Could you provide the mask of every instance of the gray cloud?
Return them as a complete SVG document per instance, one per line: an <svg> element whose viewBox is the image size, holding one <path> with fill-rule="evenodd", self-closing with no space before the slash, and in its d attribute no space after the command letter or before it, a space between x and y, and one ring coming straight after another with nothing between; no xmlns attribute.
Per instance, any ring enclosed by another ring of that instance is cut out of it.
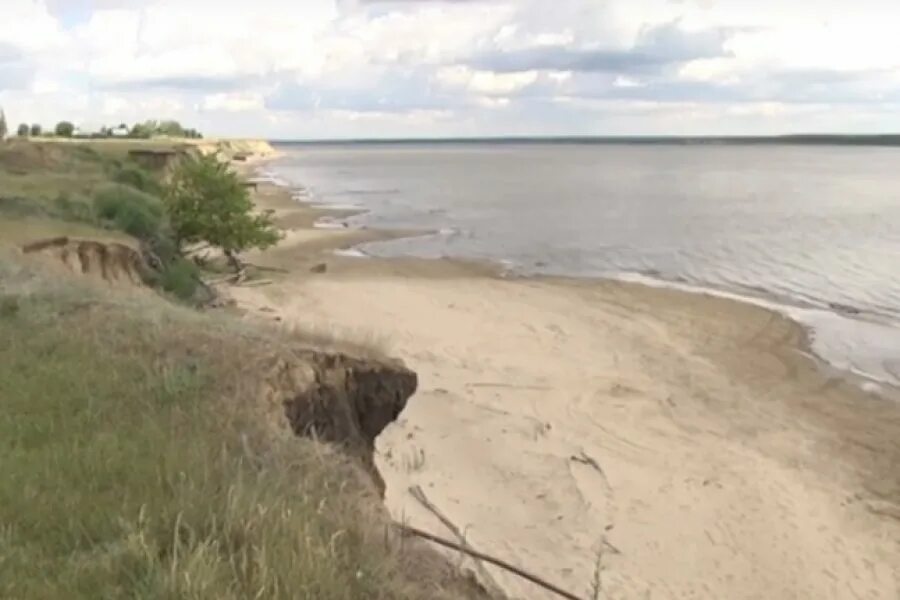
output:
<svg viewBox="0 0 900 600"><path fill-rule="evenodd" d="M697 59L718 57L730 55L724 48L725 43L736 30L723 28L692 32L684 31L677 20L660 26L644 29L632 49L618 50L556 46L543 46L507 52L494 52L477 56L470 62L474 67L503 72L544 70L630 73L653 72L670 65Z"/></svg>
<svg viewBox="0 0 900 600"><path fill-rule="evenodd" d="M547 85L536 85L522 91L518 96L530 99L547 99L561 95L588 100L627 100L666 103L679 103L683 102L713 104L756 102L776 102L794 104L875 104L900 101L900 90L884 84L884 73L879 71L863 72L850 72L822 69L768 71L744 75L740 80L710 81L691 81L681 80L665 72L643 77L629 86L617 85L617 74L601 72L576 72L563 89Z"/></svg>
<svg viewBox="0 0 900 600"><path fill-rule="evenodd" d="M99 89L129 91L150 90L208 93L233 91L259 85L264 79L256 76L186 76L184 77L166 77L150 78L131 81L110 82L94 81L94 87Z"/></svg>
<svg viewBox="0 0 900 600"><path fill-rule="evenodd" d="M365 112L406 112L416 110L444 110L461 106L467 102L464 95L450 93L431 84L430 70L423 68L396 68L383 72L381 76L363 86L341 87L327 87L318 82L315 86L298 83L282 84L266 98L266 107L275 110L307 110L316 108Z"/></svg>

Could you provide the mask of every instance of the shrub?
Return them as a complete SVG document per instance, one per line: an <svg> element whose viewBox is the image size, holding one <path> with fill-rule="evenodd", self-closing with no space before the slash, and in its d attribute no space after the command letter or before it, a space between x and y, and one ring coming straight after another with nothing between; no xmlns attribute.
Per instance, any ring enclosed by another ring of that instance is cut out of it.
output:
<svg viewBox="0 0 900 600"><path fill-rule="evenodd" d="M37 137L42 135L42 127L38 124L32 124L30 130L30 135L33 137Z"/></svg>
<svg viewBox="0 0 900 600"><path fill-rule="evenodd" d="M23 123L18 126L17 133L18 137L28 137L30 130L28 125Z"/></svg>
<svg viewBox="0 0 900 600"><path fill-rule="evenodd" d="M199 268L190 261L181 257L176 257L172 261L165 265L160 275L158 282L162 289L182 300L187 301L194 300L199 280Z"/></svg>
<svg viewBox="0 0 900 600"><path fill-rule="evenodd" d="M161 193L162 190L160 185L154 177L147 171L136 165L125 165L118 170L113 176L113 180L124 185L128 185L141 191L156 195Z"/></svg>
<svg viewBox="0 0 900 600"><path fill-rule="evenodd" d="M111 185L102 188L96 192L93 200L95 213L97 217L113 224L116 228L141 239L149 239L158 236L163 220L163 208L158 198L125 185Z"/></svg>

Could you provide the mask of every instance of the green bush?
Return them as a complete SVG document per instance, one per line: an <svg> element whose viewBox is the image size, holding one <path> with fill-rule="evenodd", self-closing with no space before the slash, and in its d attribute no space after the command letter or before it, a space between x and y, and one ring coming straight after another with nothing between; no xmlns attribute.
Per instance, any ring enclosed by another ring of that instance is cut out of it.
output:
<svg viewBox="0 0 900 600"><path fill-rule="evenodd" d="M136 165L125 165L118 170L113 176L113 180L119 183L130 186L144 192L156 195L160 194L162 190L160 185L156 179L147 171Z"/></svg>
<svg viewBox="0 0 900 600"><path fill-rule="evenodd" d="M102 188L96 192L93 200L95 213L97 217L112 224L117 228L129 234L142 239L148 239L158 236L163 220L163 207L158 198L129 186L121 185L110 185Z"/></svg>
<svg viewBox="0 0 900 600"><path fill-rule="evenodd" d="M190 261L179 257L165 265L160 275L159 284L163 290L174 295L178 298L185 301L189 301L195 298L197 288L199 280L199 268Z"/></svg>

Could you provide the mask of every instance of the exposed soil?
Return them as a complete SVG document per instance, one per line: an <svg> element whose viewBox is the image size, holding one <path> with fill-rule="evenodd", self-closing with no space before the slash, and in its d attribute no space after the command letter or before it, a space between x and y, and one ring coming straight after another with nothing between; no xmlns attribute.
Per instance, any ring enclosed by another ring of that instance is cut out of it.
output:
<svg viewBox="0 0 900 600"><path fill-rule="evenodd" d="M143 274L149 270L139 251L129 246L114 242L103 242L91 240L81 240L64 237L58 237L33 242L23 246L22 251L26 254L39 254L53 258L70 271L98 278L111 284L143 285Z"/></svg>

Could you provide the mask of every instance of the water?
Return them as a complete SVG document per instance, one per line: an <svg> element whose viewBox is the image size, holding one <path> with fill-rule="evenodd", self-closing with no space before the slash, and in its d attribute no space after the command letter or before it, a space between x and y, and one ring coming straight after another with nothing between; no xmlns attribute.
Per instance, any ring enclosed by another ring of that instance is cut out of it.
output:
<svg viewBox="0 0 900 600"><path fill-rule="evenodd" d="M838 146L740 145L625 145L554 143L419 143L395 144L281 145L285 156L271 167L278 177L305 186L315 202L361 208L367 212L351 219L354 224L376 227L421 228L434 234L366 246L364 251L384 256L459 257L502 261L520 271L585 276L641 276L694 288L729 292L780 308L812 328L815 350L837 365L882 380L896 382L900 373L900 235L900 149Z"/></svg>

